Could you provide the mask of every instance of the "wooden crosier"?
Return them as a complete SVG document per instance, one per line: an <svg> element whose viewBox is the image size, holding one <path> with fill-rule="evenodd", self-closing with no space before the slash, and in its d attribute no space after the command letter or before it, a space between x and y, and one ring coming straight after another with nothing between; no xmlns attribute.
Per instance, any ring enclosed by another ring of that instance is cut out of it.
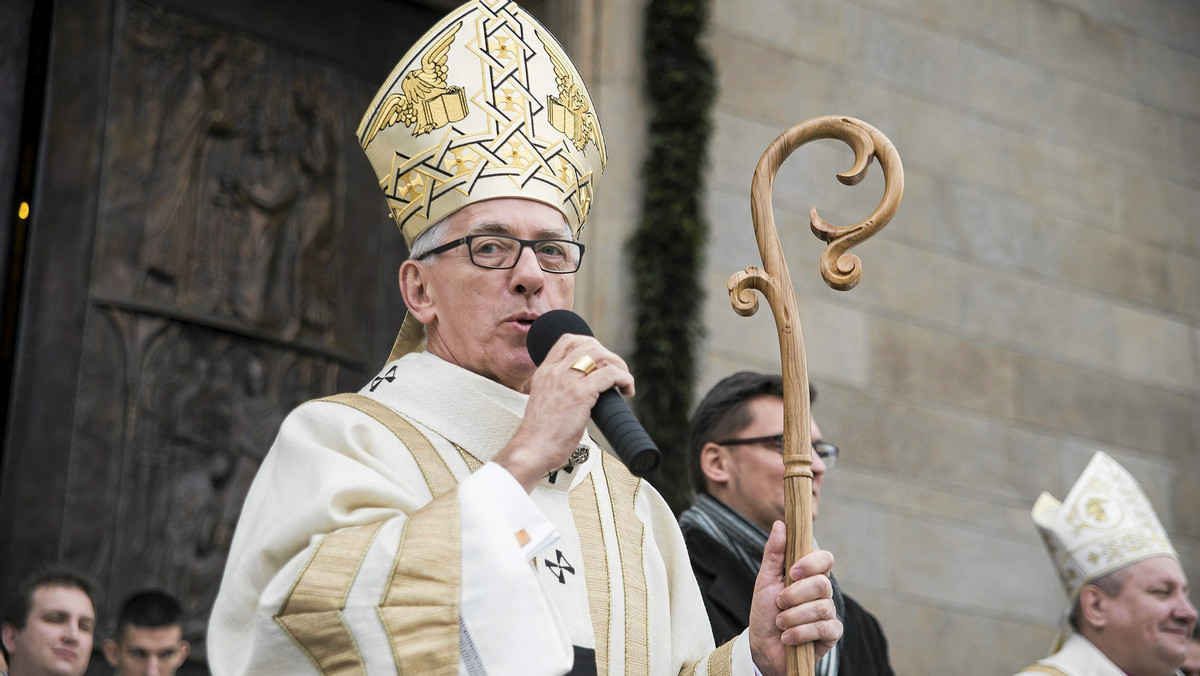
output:
<svg viewBox="0 0 1200 676"><path fill-rule="evenodd" d="M809 214L812 232L827 245L820 258L820 272L828 285L841 291L853 288L861 278L861 259L847 251L883 228L893 217L903 194L903 168L899 156L889 139L871 125L850 117L826 116L801 122L781 134L765 151L754 172L751 195L752 223L765 270L752 266L733 274L727 283L734 311L743 316L751 316L758 310L757 290L766 298L774 315L781 352L785 414L784 445L784 482L787 538L785 571L812 549L812 466L807 364L793 286L781 247L771 205L774 181L778 169L793 151L813 139L836 138L853 148L856 160L849 171L836 175L839 181L848 186L857 185L865 176L873 157L879 160L885 181L883 198L869 218L853 226L839 228L821 220L814 206ZM787 649L788 676L812 675L815 667L812 643Z"/></svg>

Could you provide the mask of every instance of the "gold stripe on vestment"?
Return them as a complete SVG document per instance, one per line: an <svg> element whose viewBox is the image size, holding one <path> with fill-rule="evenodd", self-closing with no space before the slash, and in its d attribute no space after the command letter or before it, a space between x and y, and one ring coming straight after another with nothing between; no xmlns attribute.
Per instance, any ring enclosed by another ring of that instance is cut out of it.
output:
<svg viewBox="0 0 1200 676"><path fill-rule="evenodd" d="M1035 664L1021 670L1021 672L1031 672L1044 673L1053 676L1069 676L1066 672L1052 666L1040 664Z"/></svg>
<svg viewBox="0 0 1200 676"><path fill-rule="evenodd" d="M482 467L483 462L457 444L453 444L465 463L467 464L469 470L473 473Z"/></svg>
<svg viewBox="0 0 1200 676"><path fill-rule="evenodd" d="M732 655L735 638L722 645L710 654L708 662L708 676L732 676Z"/></svg>
<svg viewBox="0 0 1200 676"><path fill-rule="evenodd" d="M570 507L578 534L583 558L589 608L594 636L597 674L603 676L608 675L610 618L612 591L609 576L607 551L600 519L599 504L593 475L589 475L569 493Z"/></svg>
<svg viewBox="0 0 1200 676"><path fill-rule="evenodd" d="M393 432L407 448L418 465L433 496L436 497L457 486L457 480L453 475L445 461L435 449L429 439L398 413L371 398L355 393L343 393L319 400L345 405L373 418Z"/></svg>
<svg viewBox="0 0 1200 676"><path fill-rule="evenodd" d="M382 523L341 529L323 537L291 589L274 621L298 644L322 675L336 675L365 674L365 664L343 616L346 599L368 550Z"/></svg>
<svg viewBox="0 0 1200 676"><path fill-rule="evenodd" d="M441 495L411 515L405 525L393 569L378 611L390 641L398 672L402 674L458 674L459 657L461 578L461 519L458 493L452 491Z"/></svg>
<svg viewBox="0 0 1200 676"><path fill-rule="evenodd" d="M636 513L636 499L642 482L633 476L621 463L606 453L601 453L601 460L609 490L617 534L624 589L625 609L625 666L624 673L630 675L649 674L648 618L648 595L643 559L645 528Z"/></svg>
<svg viewBox="0 0 1200 676"><path fill-rule="evenodd" d="M680 676L695 676L695 675L702 660L692 661L694 662L685 663L680 672Z"/></svg>

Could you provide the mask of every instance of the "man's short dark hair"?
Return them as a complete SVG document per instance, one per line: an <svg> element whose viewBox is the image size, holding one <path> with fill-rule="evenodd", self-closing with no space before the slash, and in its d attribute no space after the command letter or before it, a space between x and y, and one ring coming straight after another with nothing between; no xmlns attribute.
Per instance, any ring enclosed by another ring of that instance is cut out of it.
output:
<svg viewBox="0 0 1200 676"><path fill-rule="evenodd" d="M780 375L742 371L726 377L713 386L697 406L690 420L688 450L688 467L692 487L696 494L707 493L706 478L700 466L701 451L705 444L725 438L752 423L747 403L758 396L769 395L783 397L783 381ZM815 389L810 385L810 401L815 401L816 395Z"/></svg>
<svg viewBox="0 0 1200 676"><path fill-rule="evenodd" d="M125 629L131 625L138 627L154 629L178 625L182 623L183 611L179 602L172 596L161 590L153 589L139 592L129 597L125 602L119 614L115 635L118 641L123 639Z"/></svg>
<svg viewBox="0 0 1200 676"><path fill-rule="evenodd" d="M19 630L24 630L33 606L33 595L39 589L50 587L61 587L78 589L86 595L94 607L94 601L91 582L83 575L65 567L54 566L40 569L26 577L19 587L17 593L6 606L3 621L12 625Z"/></svg>

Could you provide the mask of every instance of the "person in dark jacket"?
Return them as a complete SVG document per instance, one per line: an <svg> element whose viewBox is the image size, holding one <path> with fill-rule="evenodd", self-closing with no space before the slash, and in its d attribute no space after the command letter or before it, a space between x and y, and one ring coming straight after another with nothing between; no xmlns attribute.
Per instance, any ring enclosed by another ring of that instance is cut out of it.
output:
<svg viewBox="0 0 1200 676"><path fill-rule="evenodd" d="M691 419L689 438L689 474L697 498L679 519L717 644L740 634L748 626L751 596L767 536L775 520L784 520L782 438L784 419L782 376L741 371L718 382L698 405ZM846 593L834 579L834 600L845 629L841 641L817 665L817 676L892 675L886 639L877 619ZM812 512L816 519L821 488L825 475L838 458L838 447L823 440L815 420L809 421L813 448ZM810 387L810 398L815 401L815 391Z"/></svg>

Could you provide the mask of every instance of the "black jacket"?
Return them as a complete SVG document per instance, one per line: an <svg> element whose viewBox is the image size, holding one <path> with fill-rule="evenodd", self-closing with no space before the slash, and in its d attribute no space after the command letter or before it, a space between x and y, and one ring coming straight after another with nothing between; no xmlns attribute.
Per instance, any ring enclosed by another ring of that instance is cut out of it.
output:
<svg viewBox="0 0 1200 676"><path fill-rule="evenodd" d="M752 597L757 571L750 571L731 553L699 529L687 529L684 534L691 562L709 617L716 644L720 645L739 635L748 625ZM843 591L845 610L843 638L840 643L839 676L894 676L888 657L887 641L876 618Z"/></svg>

